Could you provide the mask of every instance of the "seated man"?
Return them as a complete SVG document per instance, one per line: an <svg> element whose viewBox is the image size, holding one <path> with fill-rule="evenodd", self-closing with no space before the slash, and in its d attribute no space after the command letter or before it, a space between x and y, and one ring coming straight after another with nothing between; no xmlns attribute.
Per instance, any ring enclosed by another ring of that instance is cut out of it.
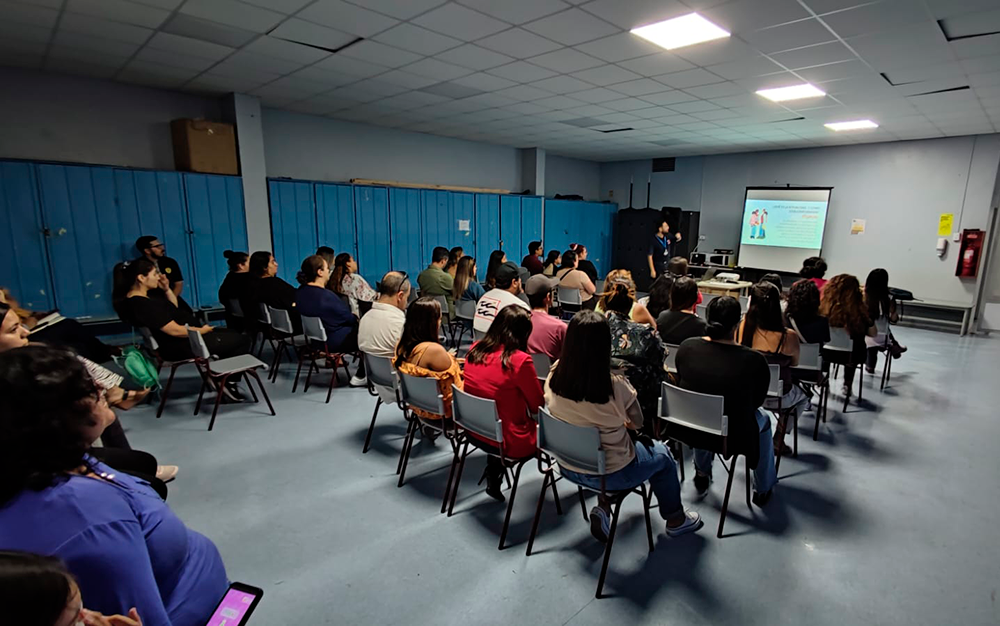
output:
<svg viewBox="0 0 1000 626"><path fill-rule="evenodd" d="M699 293L698 287L695 281L688 277L680 277L675 280L670 291L670 310L661 312L657 320L657 328L663 341L668 344L679 345L688 338L706 336L707 323L696 315L696 309Z"/></svg>
<svg viewBox="0 0 1000 626"><path fill-rule="evenodd" d="M525 289L531 308L532 329L527 345L529 354L545 354L554 362L560 358L567 325L560 319L548 313L552 300L552 291L558 283L558 279L537 274L527 281Z"/></svg>
<svg viewBox="0 0 1000 626"><path fill-rule="evenodd" d="M512 262L508 261L499 266L495 273L495 287L482 296L477 304L473 324L474 331L481 333L486 333L498 312L507 305L514 305L529 309L528 305L517 295L521 293L521 283L518 266Z"/></svg>
<svg viewBox="0 0 1000 626"><path fill-rule="evenodd" d="M360 350L373 356L393 359L405 321L405 312L411 288L409 281L404 274L391 270L382 277L379 287L378 297L369 312L360 319L358 342Z"/></svg>
<svg viewBox="0 0 1000 626"><path fill-rule="evenodd" d="M428 296L432 297L445 296L449 303L449 311L454 305L452 298L453 284L454 280L453 276L444 270L449 258L449 249L438 246L432 251L432 263L418 275L417 281L421 296Z"/></svg>

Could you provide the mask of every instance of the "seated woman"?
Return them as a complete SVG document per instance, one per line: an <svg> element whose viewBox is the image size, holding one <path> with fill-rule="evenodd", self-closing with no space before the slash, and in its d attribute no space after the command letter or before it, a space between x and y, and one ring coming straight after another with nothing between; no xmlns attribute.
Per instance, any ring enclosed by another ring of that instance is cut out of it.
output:
<svg viewBox="0 0 1000 626"><path fill-rule="evenodd" d="M653 319L658 319L661 313L670 309L670 293L675 279L674 276L665 273L657 277L649 287L649 295L639 300L639 302L644 304Z"/></svg>
<svg viewBox="0 0 1000 626"><path fill-rule="evenodd" d="M852 394L852 387L857 365L867 361L867 351L866 338L875 336L877 331L865 305L859 282L855 275L841 274L830 279L822 290L821 296L820 313L828 319L830 328L840 328L846 330L852 339L853 349L850 355L837 351L823 350L824 362L844 364L844 381L841 394L849 398Z"/></svg>
<svg viewBox="0 0 1000 626"><path fill-rule="evenodd" d="M12 624L43 626L141 626L142 622L135 608L129 609L128 616L120 615L105 616L98 612L85 609L79 586L73 576L58 558L17 551L0 551L0 603L4 608L5 620Z"/></svg>
<svg viewBox="0 0 1000 626"><path fill-rule="evenodd" d="M495 288L495 274L497 270L502 264L507 262L506 254L501 250L494 250L490 255L488 262L486 275L483 286L485 287L484 293L488 290Z"/></svg>
<svg viewBox="0 0 1000 626"><path fill-rule="evenodd" d="M827 281L824 277L828 267L826 261L821 257L809 257L804 260L799 273L800 276L814 283L822 293Z"/></svg>
<svg viewBox="0 0 1000 626"><path fill-rule="evenodd" d="M636 288L630 272L623 269L619 269L608 272L604 284L605 291L601 294L595 309L603 313L607 311L607 302L609 298L613 297L617 294L616 285L623 285L627 287L629 294L633 301L632 308L628 314L629 319L640 324L647 324L656 330L656 322L645 305L635 301Z"/></svg>
<svg viewBox="0 0 1000 626"><path fill-rule="evenodd" d="M276 275L278 268L277 261L271 253L266 251L258 251L251 255L249 263L249 271L253 279L251 301L252 316L256 319L259 314L258 307L262 304L277 309L288 311L292 323L294 334L301 334L301 321L295 307L296 289L291 285Z"/></svg>
<svg viewBox="0 0 1000 626"><path fill-rule="evenodd" d="M78 354L98 363L106 363L121 353L117 346L110 346L101 342L94 332L73 318L58 317L56 322L48 323L45 319L48 315L58 314L58 310L46 313L32 312L21 307L8 289L0 287L0 303L5 303L16 312L22 323L31 333L33 341L55 346L69 348Z"/></svg>
<svg viewBox="0 0 1000 626"><path fill-rule="evenodd" d="M612 374L610 366L612 343L611 329L606 318L593 311L581 311L569 322L561 358L554 365L545 383L544 394L547 408L553 417L572 425L599 429L601 445L606 457L606 472L603 483L605 490L616 491L631 489L648 480L651 488L657 499L661 516L666 520L666 531L669 536L677 536L697 530L703 525L699 514L685 511L681 499L676 464L669 451L661 442L634 441L629 431L641 429L643 422L643 412L639 405L636 391L624 377ZM602 501L590 511L591 531L596 539L606 543L610 529L610 513L607 502ZM573 483L600 490L602 486L601 477L567 464L560 464L561 475Z"/></svg>
<svg viewBox="0 0 1000 626"><path fill-rule="evenodd" d="M177 626L204 626L229 584L219 552L209 539L187 528L145 482L116 471L91 457L86 451L115 417L81 362L70 352L43 346L30 346L0 354L0 432L4 433L6 449L0 462L0 549L17 549L61 558L79 582L80 590L91 608L106 614L127 614L133 606L147 623Z"/></svg>
<svg viewBox="0 0 1000 626"><path fill-rule="evenodd" d="M754 503L760 506L766 504L777 481L771 434L772 415L762 408L769 388L770 376L767 360L760 352L736 343L734 337L742 315L740 303L732 297L724 296L713 299L707 307L708 337L689 338L679 347L676 364L680 387L696 392L724 397L724 410L729 424L728 447L729 453L745 455L753 468ZM699 495L707 492L711 481L714 453L696 448L694 452L695 485Z"/></svg>
<svg viewBox="0 0 1000 626"><path fill-rule="evenodd" d="M536 422L529 416L536 415L544 401L543 394L531 356L527 352L527 342L532 330L531 314L521 307L507 306L500 310L483 339L474 344L467 355L464 373L464 390L472 395L495 400L497 412L502 422L504 455L513 459L532 457L536 452ZM489 455L484 475L487 482L487 494L499 501L505 501L501 491L504 467L499 458ZM486 441L476 438L473 443L487 452L497 454L501 451Z"/></svg>
<svg viewBox="0 0 1000 626"><path fill-rule="evenodd" d="M658 399L665 376L664 362L666 351L662 341L654 328L649 325L631 321L627 313L634 307L633 290L630 284L618 281L610 284L609 288L613 290L611 296L607 298L607 318L611 334L611 363L612 369L623 372L630 383L637 393L640 409L647 415L656 415Z"/></svg>
<svg viewBox="0 0 1000 626"><path fill-rule="evenodd" d="M780 298L777 288L771 283L759 282L752 289L747 312L738 332L737 341L742 345L758 351L764 354L769 363L779 365L781 378L783 382L780 405L783 412L788 411L793 415L792 419L797 420L810 404L808 396L792 380L791 368L798 365L799 353L799 341L797 333L793 330L785 328L780 310ZM783 454L792 452L782 441L787 428L786 421L779 419L774 438L775 447L780 448ZM769 408L778 408L777 400L771 399Z"/></svg>
<svg viewBox="0 0 1000 626"><path fill-rule="evenodd" d="M696 313L696 309L700 293L696 282L688 277L680 277L674 281L670 293L670 309L662 312L657 319L657 328L661 338L666 344L679 345L685 340L692 337L701 337L706 335L707 325Z"/></svg>
<svg viewBox="0 0 1000 626"><path fill-rule="evenodd" d="M457 308L460 302L477 302L486 293L483 287L477 280L477 273L476 258L469 256L462 256L458 262L453 285L452 296ZM461 320L467 331L472 332L472 320Z"/></svg>
<svg viewBox="0 0 1000 626"><path fill-rule="evenodd" d="M555 272L558 268L561 256L558 250L553 249L548 252L546 259L543 264L543 269L542 273L547 276L554 276Z"/></svg>
<svg viewBox="0 0 1000 626"><path fill-rule="evenodd" d="M895 301L890 298L888 280L888 271L882 268L872 269L867 278L864 289L865 304L868 310L869 317L874 323L880 320L884 320L886 328L898 322L899 318L896 308ZM866 337L867 354L866 363L866 372L874 374L879 350L887 349L892 358L899 358L908 349L896 341L892 333L885 334L877 333L872 337Z"/></svg>
<svg viewBox="0 0 1000 626"><path fill-rule="evenodd" d="M326 261L321 255L311 255L304 260L297 278L302 286L296 292L295 305L299 315L320 318L327 335L326 348L331 353L352 354L358 352L358 319L338 296L326 288L331 274ZM350 386L367 386L366 372L363 359L359 361L357 372L350 380Z"/></svg>
<svg viewBox="0 0 1000 626"><path fill-rule="evenodd" d="M585 273L577 269L578 261L576 253L568 249L562 256L562 265L555 275L560 281L559 286L564 288L577 289L581 292L582 308L593 310L596 306L597 300L594 296L596 289L595 285Z"/></svg>
<svg viewBox="0 0 1000 626"><path fill-rule="evenodd" d="M136 259L126 266L121 275L121 281L115 290L116 309L123 320L137 327L147 328L158 343L161 358L170 361L189 359L193 357L185 324L201 334L210 353L223 358L244 354L249 351L250 337L233 330L202 325L183 309L178 308L176 297L169 288L167 279L149 259ZM149 292L158 289L162 290L162 296L153 297Z"/></svg>
<svg viewBox="0 0 1000 626"><path fill-rule="evenodd" d="M785 313L785 319L788 327L796 330L801 342L811 344L822 344L830 341L830 327L827 319L819 314L820 302L820 291L813 281L802 279L795 282L789 291Z"/></svg>
<svg viewBox="0 0 1000 626"><path fill-rule="evenodd" d="M464 257L464 250L460 245L450 248L448 260L443 270L455 279L458 264L460 259Z"/></svg>
<svg viewBox="0 0 1000 626"><path fill-rule="evenodd" d="M336 257L334 266L327 285L328 289L339 295L347 297L351 312L356 316L360 317L359 301L373 303L377 295L366 280L357 273L358 267L353 257L348 253L341 253Z"/></svg>
<svg viewBox="0 0 1000 626"><path fill-rule="evenodd" d="M231 250L225 250L223 254L227 261L229 270L218 292L218 297L226 312L226 327L241 331L247 330L244 322L246 316L253 316L255 312L243 310L243 302L249 298L253 280L249 271L249 255L245 252L235 252ZM232 315L231 308L231 301L238 302L245 318L238 318Z"/></svg>
<svg viewBox="0 0 1000 626"><path fill-rule="evenodd" d="M417 299L406 309L406 319L396 351L394 366L398 371L412 376L433 378L437 380L439 391L444 399L445 418L451 418L452 384L463 389L463 374L458 362L439 342L441 320L442 316L440 303L432 297L426 296ZM413 413L426 420L441 420L441 416L431 414L413 407Z"/></svg>
<svg viewBox="0 0 1000 626"><path fill-rule="evenodd" d="M577 269L584 272L595 285L598 280L598 273L596 268L593 263L587 260L588 251L584 245L576 243L571 243L569 249L575 252L577 256Z"/></svg>

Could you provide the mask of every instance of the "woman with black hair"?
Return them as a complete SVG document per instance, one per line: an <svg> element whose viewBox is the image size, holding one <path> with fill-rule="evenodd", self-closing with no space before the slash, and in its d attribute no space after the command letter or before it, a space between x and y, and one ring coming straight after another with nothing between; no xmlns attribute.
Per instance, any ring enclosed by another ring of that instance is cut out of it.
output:
<svg viewBox="0 0 1000 626"><path fill-rule="evenodd" d="M83 598L76 580L59 559L20 551L0 551L0 603L6 623L22 626L143 626L135 607L128 610L128 616L120 615L105 616L100 613L83 608Z"/></svg>
<svg viewBox="0 0 1000 626"><path fill-rule="evenodd" d="M549 251L544 262L542 273L547 276L554 276L555 272L560 261L561 255L559 251L555 249Z"/></svg>
<svg viewBox="0 0 1000 626"><path fill-rule="evenodd" d="M453 355L444 348L439 341L442 313L440 303L434 297L424 296L413 302L406 310L406 319L396 351L394 365L398 371L412 376L433 378L437 380L439 392L443 398L445 417L451 418L452 384L463 389L463 376L461 368ZM414 413L424 419L434 420L441 419L441 416L430 414L418 408L412 408Z"/></svg>
<svg viewBox="0 0 1000 626"><path fill-rule="evenodd" d="M562 266L555 272L555 277L560 279L559 287L579 290L583 309L595 310L598 300L594 296L596 289L594 282L582 271L578 269L579 261L576 252L567 249L562 256Z"/></svg>
<svg viewBox="0 0 1000 626"><path fill-rule="evenodd" d="M689 277L681 276L674 281L670 293L670 305L669 310L662 312L657 319L657 329L664 342L673 345L678 345L688 338L705 336L706 324L696 313L696 309L700 292L696 282ZM663 280L662 276L656 280Z"/></svg>
<svg viewBox="0 0 1000 626"><path fill-rule="evenodd" d="M866 337L867 354L866 369L870 374L874 374L877 363L878 352L886 348L888 334L888 351L892 358L899 358L908 349L897 342L891 332L888 332L889 325L898 323L899 318L895 303L890 297L888 282L889 278L887 270L880 268L875 268L869 274L864 285L864 297L870 319L876 322L883 321L887 330L885 334L879 332L873 337Z"/></svg>
<svg viewBox="0 0 1000 626"><path fill-rule="evenodd" d="M474 396L495 400L503 431L502 451L506 457L515 459L533 456L536 452L536 423L530 416L536 415L545 400L531 356L527 353L527 343L532 330L531 313L519 306L506 306L498 312L484 338L473 345L467 355L464 373L464 391ZM487 481L487 494L502 502L504 497L501 491L504 467L499 458L490 455L484 475ZM490 453L497 454L501 451L474 435L474 444Z"/></svg>
<svg viewBox="0 0 1000 626"><path fill-rule="evenodd" d="M663 366L666 353L664 345L654 325L633 321L631 313L636 305L634 298L634 285L629 278L616 278L609 275L603 299L607 308L607 318L611 334L611 363L613 369L623 371L627 379L637 392L640 406L645 415L656 416L657 404L665 374Z"/></svg>
<svg viewBox="0 0 1000 626"><path fill-rule="evenodd" d="M359 302L374 302L377 295L366 280L358 272L358 266L351 254L345 252L336 256L327 285L328 289L339 295L347 298L352 313L360 319L360 309Z"/></svg>
<svg viewBox="0 0 1000 626"><path fill-rule="evenodd" d="M227 327L241 331L246 330L244 322L246 318L238 318L233 316L231 310L231 302L235 301L239 304L244 316L253 315L251 311L243 310L243 302L248 299L251 293L253 280L249 271L249 255L245 252L235 252L231 250L225 250L223 254L227 261L229 270L218 292L219 301L225 309Z"/></svg>
<svg viewBox="0 0 1000 626"><path fill-rule="evenodd" d="M793 328L797 333L801 342L812 344L822 344L830 341L830 328L828 320L819 314L820 302L820 291L813 281L805 279L800 279L793 284L789 291L785 313L785 317L788 327Z"/></svg>
<svg viewBox="0 0 1000 626"><path fill-rule="evenodd" d="M771 435L773 415L762 408L771 382L767 359L760 353L733 340L743 314L739 302L732 297L722 296L712 300L707 307L708 336L688 339L682 343L678 351L676 365L680 387L696 392L724 397L724 411L728 419L728 453L743 454L754 469L754 503L760 506L766 504L777 481ZM695 486L700 495L705 495L711 482L714 453L696 448L694 452Z"/></svg>
<svg viewBox="0 0 1000 626"><path fill-rule="evenodd" d="M663 312L669 310L671 306L670 293L675 280L673 275L666 273L660 275L655 279L650 287L648 298L645 304L651 316L655 321Z"/></svg>
<svg viewBox="0 0 1000 626"><path fill-rule="evenodd" d="M443 270L454 278L456 274L459 261L464 257L464 249L460 246L455 246L450 249L449 252L448 260Z"/></svg>
<svg viewBox="0 0 1000 626"><path fill-rule="evenodd" d="M821 292L822 292L827 281L824 277L828 267L826 261L821 257L808 257L803 261L803 265L799 273L801 277L809 280L814 283Z"/></svg>
<svg viewBox="0 0 1000 626"><path fill-rule="evenodd" d="M295 303L299 315L319 318L326 332L327 339L325 348L332 353L352 354L358 351L358 319L341 299L325 286L331 281L329 268L325 259L319 255L311 255L304 260L296 277L301 286L296 292ZM360 360L356 374L351 379L349 385L355 387L367 385L364 360Z"/></svg>
<svg viewBox="0 0 1000 626"><path fill-rule="evenodd" d="M90 607L105 614L126 613L134 606L150 625L203 626L228 587L226 571L217 549L207 538L187 528L146 482L116 471L91 457L87 451L114 417L99 389L75 355L66 351L34 345L0 354L0 432L4 432L5 452L0 458L0 550L16 549L60 557L76 577Z"/></svg>
<svg viewBox="0 0 1000 626"><path fill-rule="evenodd" d="M607 320L595 311L578 312L569 323L561 357L554 365L545 383L544 394L548 410L557 419L576 426L599 428L601 447L605 454L606 472L604 478L568 464L560 464L561 473L568 481L597 490L619 491L631 489L648 480L658 502L660 514L666 521L666 531L669 536L677 536L698 530L703 524L697 512L686 512L682 503L675 461L665 446L657 441L634 440L628 431L643 428L643 412L639 404L636 391L624 377L612 374L610 365L612 348L611 331ZM598 541L606 542L610 531L610 513L607 502L601 501L590 512L591 532Z"/></svg>
<svg viewBox="0 0 1000 626"><path fill-rule="evenodd" d="M588 250L583 244L571 243L569 249L575 252L577 257L577 269L585 273L592 282L596 284L599 277L596 267L592 262L587 259L588 254Z"/></svg>
<svg viewBox="0 0 1000 626"><path fill-rule="evenodd" d="M498 268L507 261L506 254L501 250L495 250L490 255L488 263L486 276L484 281L486 290L491 290L495 288L496 284L495 274Z"/></svg>

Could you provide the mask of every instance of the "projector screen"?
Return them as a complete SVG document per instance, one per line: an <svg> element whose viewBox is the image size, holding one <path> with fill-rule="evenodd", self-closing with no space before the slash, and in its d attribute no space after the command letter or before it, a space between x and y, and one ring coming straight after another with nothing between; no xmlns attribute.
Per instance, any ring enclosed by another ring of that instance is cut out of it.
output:
<svg viewBox="0 0 1000 626"><path fill-rule="evenodd" d="M781 188L747 187L746 191L737 264L742 267L780 271L797 272L801 267L802 260L810 256L820 256L826 219L832 188Z"/></svg>

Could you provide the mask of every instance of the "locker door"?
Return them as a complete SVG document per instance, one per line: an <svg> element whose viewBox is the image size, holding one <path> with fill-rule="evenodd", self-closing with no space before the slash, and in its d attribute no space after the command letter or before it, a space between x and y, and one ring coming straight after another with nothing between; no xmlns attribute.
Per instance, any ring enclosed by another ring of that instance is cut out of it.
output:
<svg viewBox="0 0 1000 626"><path fill-rule="evenodd" d="M165 254L175 259L180 266L184 279L182 296L192 308L200 308L199 295L194 277L192 255L190 245L190 230L185 209L182 174L175 172L133 171L137 204L139 226L143 235L157 236L166 246Z"/></svg>
<svg viewBox="0 0 1000 626"><path fill-rule="evenodd" d="M389 202L387 189L383 187L354 186L355 211L358 235L358 256L359 272L370 284L373 288L383 275L391 269L404 269L392 266L390 238ZM415 283L415 276L411 276L411 282Z"/></svg>
<svg viewBox="0 0 1000 626"><path fill-rule="evenodd" d="M475 194L468 193L450 192L451 211L450 215L451 219L452 235L448 247L461 246L465 254L471 254L475 246L473 231L473 226L475 219Z"/></svg>
<svg viewBox="0 0 1000 626"><path fill-rule="evenodd" d="M543 199L540 197L521 197L521 219L522 257L528 253L527 247L530 242L535 241L542 241L544 247L547 247L542 235L542 203ZM521 262L519 258L516 262Z"/></svg>
<svg viewBox="0 0 1000 626"><path fill-rule="evenodd" d="M521 196L502 195L500 199L500 230L501 248L505 253L509 261L519 264L521 259L526 253L526 243L522 247L521 222Z"/></svg>
<svg viewBox="0 0 1000 626"><path fill-rule="evenodd" d="M485 277L485 273L488 260L492 251L498 249L500 244L500 196L493 194L475 194L475 216L474 223L475 237L474 241L475 245L473 253L467 250L465 254L473 254L477 260L477 265L480 269L478 278L482 281Z"/></svg>
<svg viewBox="0 0 1000 626"><path fill-rule="evenodd" d="M390 188L388 192L389 198L389 209L391 249L391 269L405 271L411 278L412 285L416 288L416 277L429 263L431 248L424 249L423 223L421 205L427 196L422 197L422 192L414 189ZM437 192L429 192L433 194L426 200L433 203L436 212Z"/></svg>
<svg viewBox="0 0 1000 626"><path fill-rule="evenodd" d="M291 284L296 285L296 276L305 257L314 254L318 245L314 196L314 184L307 182L269 180L269 196L272 230L273 253L278 264L278 275Z"/></svg>
<svg viewBox="0 0 1000 626"><path fill-rule="evenodd" d="M46 252L41 208L37 190L35 168L32 164L17 162L0 162L0 252L0 286L7 288L18 302L27 310L48 311L55 307L48 256Z"/></svg>
<svg viewBox="0 0 1000 626"><path fill-rule="evenodd" d="M580 238L587 237L585 245L588 249L588 258L595 266L600 277L604 277L612 269L612 259L614 236L614 218L617 211L617 204L590 202L588 208L587 215L593 218L586 221L587 231Z"/></svg>
<svg viewBox="0 0 1000 626"><path fill-rule="evenodd" d="M345 251L350 254L357 260L358 255L353 188L349 185L319 184L318 182L315 186L318 233L318 244L328 246L334 249L337 255Z"/></svg>
<svg viewBox="0 0 1000 626"><path fill-rule="evenodd" d="M562 252L566 251L570 243L577 242L578 227L575 223L577 217L575 209L577 202L564 200L554 200L548 199L545 203L545 245L547 249L556 249Z"/></svg>
<svg viewBox="0 0 1000 626"><path fill-rule="evenodd" d="M189 225L192 231L191 242L193 253L193 275L187 279L198 288L199 306L217 308L222 306L218 299L218 289L228 272L228 265L223 255L223 250L247 251L247 238L242 186L238 177L183 173Z"/></svg>

